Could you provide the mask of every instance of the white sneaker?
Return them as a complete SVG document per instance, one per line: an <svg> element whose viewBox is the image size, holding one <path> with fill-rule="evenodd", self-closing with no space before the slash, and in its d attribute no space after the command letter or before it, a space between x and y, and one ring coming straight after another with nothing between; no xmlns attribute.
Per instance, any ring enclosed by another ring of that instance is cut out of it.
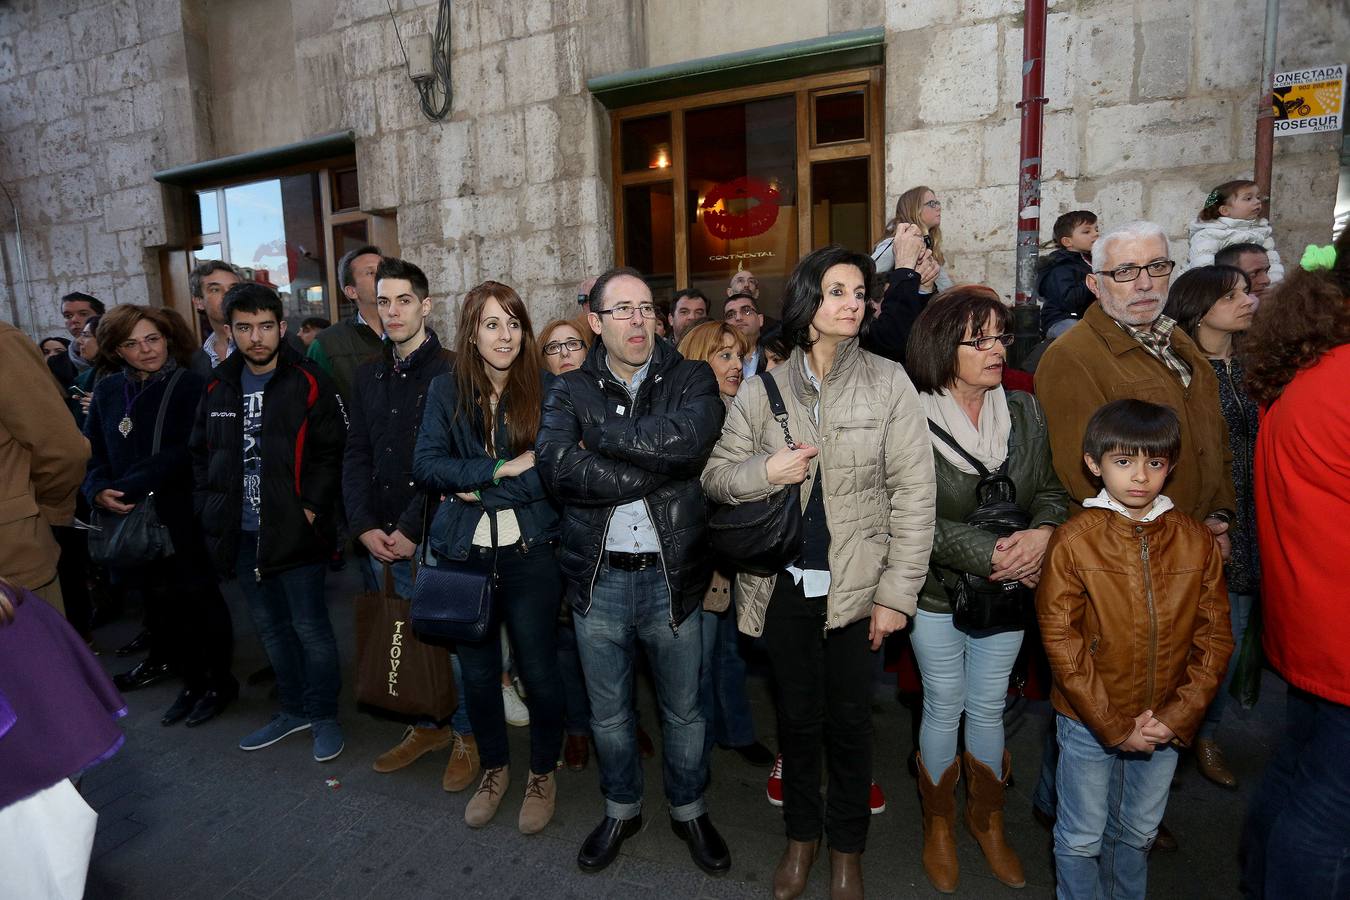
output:
<svg viewBox="0 0 1350 900"><path fill-rule="evenodd" d="M511 685L502 685L503 702L506 722L513 726L528 726L530 721L529 710Z"/></svg>

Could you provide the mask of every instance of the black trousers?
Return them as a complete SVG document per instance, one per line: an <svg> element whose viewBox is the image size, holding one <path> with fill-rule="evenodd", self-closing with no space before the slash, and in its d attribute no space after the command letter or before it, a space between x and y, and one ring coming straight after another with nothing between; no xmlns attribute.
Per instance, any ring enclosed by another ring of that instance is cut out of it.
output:
<svg viewBox="0 0 1350 900"><path fill-rule="evenodd" d="M232 619L209 563L204 556L188 553L178 553L170 557L150 563L135 572L134 581L143 591L146 604L146 625L150 633L150 659L168 663L172 671L184 679L185 687L195 690L213 689L232 692L237 686L231 672L233 645Z"/></svg>
<svg viewBox="0 0 1350 900"><path fill-rule="evenodd" d="M767 609L762 641L770 661L776 689L779 744L783 759L784 820L789 839L812 842L824 834L831 849L847 853L864 851L870 816L869 795L872 778L872 741L871 696L874 662L868 639L869 618L839 629L825 630L826 598L807 599L788 573L780 573ZM823 802L820 789L822 755L828 768L827 797Z"/></svg>

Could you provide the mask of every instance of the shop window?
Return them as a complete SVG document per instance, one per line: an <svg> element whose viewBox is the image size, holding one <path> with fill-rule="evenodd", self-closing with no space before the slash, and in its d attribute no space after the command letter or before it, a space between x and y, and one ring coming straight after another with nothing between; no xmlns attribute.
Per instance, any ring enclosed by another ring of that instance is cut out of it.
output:
<svg viewBox="0 0 1350 900"><path fill-rule="evenodd" d="M879 236L882 225L882 153L875 123L881 121L881 74L879 68L807 77L801 80L678 98L613 111L616 259L645 273L657 299L665 299L678 288L697 287L715 299L724 295L729 278L740 268L753 269L761 284L761 305L766 313L778 315L786 278L802 254L834 242L865 252Z"/></svg>

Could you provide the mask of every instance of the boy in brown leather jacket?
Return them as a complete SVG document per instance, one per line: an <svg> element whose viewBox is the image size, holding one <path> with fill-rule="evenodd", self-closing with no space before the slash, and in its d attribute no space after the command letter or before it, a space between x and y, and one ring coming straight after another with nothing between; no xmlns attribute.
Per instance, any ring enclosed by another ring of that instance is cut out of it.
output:
<svg viewBox="0 0 1350 900"><path fill-rule="evenodd" d="M1180 424L1173 409L1137 400L1119 400L1101 407L1090 419L1083 440L1084 462L1104 490L1083 502L1084 511L1056 530L1048 547L1036 600L1043 640L1055 680L1052 693L1060 755L1057 771L1058 805L1054 844L1058 898L1144 898L1148 855L1161 821L1177 759L1176 745L1190 744L1217 689L1233 647L1221 556L1211 531L1175 509L1161 490L1180 452Z"/></svg>

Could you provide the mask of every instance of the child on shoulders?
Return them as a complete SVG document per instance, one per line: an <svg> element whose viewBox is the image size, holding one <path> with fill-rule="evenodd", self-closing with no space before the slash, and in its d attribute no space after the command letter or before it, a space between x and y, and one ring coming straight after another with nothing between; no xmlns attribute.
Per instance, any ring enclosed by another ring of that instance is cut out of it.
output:
<svg viewBox="0 0 1350 900"><path fill-rule="evenodd" d="M1074 210L1059 216L1054 225L1052 239L1055 250L1040 260L1038 267L1037 292L1041 299L1040 325L1043 336L1053 340L1073 326L1081 318L1095 298L1086 285L1086 276L1092 272L1091 252L1099 233L1098 216L1089 210Z"/></svg>
<svg viewBox="0 0 1350 900"><path fill-rule="evenodd" d="M1220 185L1209 193L1196 221L1189 225L1189 251L1186 269L1213 264L1216 252L1230 245L1250 243L1259 245L1266 251L1270 262L1269 278L1273 284L1283 280L1284 269L1276 249L1270 224L1261 214L1263 207L1258 185L1251 180L1233 180Z"/></svg>

